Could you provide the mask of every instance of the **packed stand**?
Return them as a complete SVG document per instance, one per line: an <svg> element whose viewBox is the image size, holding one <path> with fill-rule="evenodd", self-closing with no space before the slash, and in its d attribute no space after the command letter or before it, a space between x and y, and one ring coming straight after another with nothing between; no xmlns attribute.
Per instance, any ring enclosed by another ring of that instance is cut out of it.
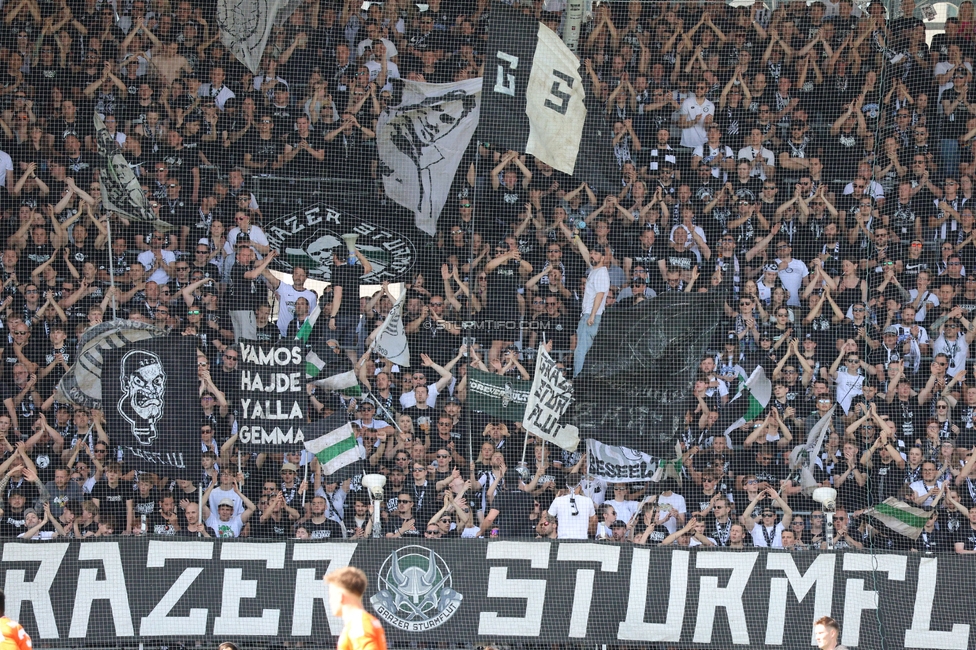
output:
<svg viewBox="0 0 976 650"><path fill-rule="evenodd" d="M730 8L721 3L594 3L579 43L586 93L604 112L612 134L612 193L521 154L471 143L428 251L406 284L405 317L414 368L401 368L368 351L367 339L396 302L390 286L359 297L371 262L336 249L330 286L313 291L303 267L282 280L263 226L278 214L247 189L254 178L287 187L285 178L356 179L366 188L363 213L385 219L376 146L377 116L395 97L398 78L442 83L481 76L490 13L488 0L432 0L424 12L407 2L305 1L271 36L259 74L249 73L221 44L212 2L19 0L3 5L0 163L4 345L0 536L35 539L154 535L279 538L370 538L374 506L357 478L338 482L297 447L286 455L243 452L237 440L240 339L294 339L317 306L322 309L309 343L358 370L363 397L307 386L314 418L345 412L358 433L370 470L388 477L380 522L385 538L590 538L643 545L826 548L824 515L833 517L833 547L976 552L975 389L966 379L976 308L976 234L970 200L976 173L973 3L965 2L929 46L911 0L859 10L848 0ZM546 344L568 377L579 373L606 310L625 310L672 292L722 292L726 300L715 351L701 359L687 410L681 473L658 483L609 483L588 473L587 455L546 445L521 427L466 408L468 368L530 380L538 347ZM119 463L100 412L58 403L54 386L75 359L77 337L88 327L116 316L149 323L198 341L199 420L201 467L196 481L134 472ZM103 211L92 114L97 113L136 172L159 218L174 227L166 232ZM801 489L786 460L790 450L836 404L830 435L812 470L817 481L838 490L838 512L825 514ZM720 411L757 365L774 381L767 412L728 435L714 429ZM860 513L892 495L933 513L916 543L892 533ZM523 10L558 31L564 15L523 1ZM480 322L477 341L464 336L463 321Z"/></svg>

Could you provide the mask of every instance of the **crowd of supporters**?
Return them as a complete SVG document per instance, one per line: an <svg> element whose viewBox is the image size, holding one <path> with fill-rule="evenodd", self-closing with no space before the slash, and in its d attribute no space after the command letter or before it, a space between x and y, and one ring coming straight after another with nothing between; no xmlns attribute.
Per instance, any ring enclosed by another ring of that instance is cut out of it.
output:
<svg viewBox="0 0 976 650"><path fill-rule="evenodd" d="M367 340L396 302L392 286L361 297L372 264L336 248L328 286L313 290L303 267L282 279L264 228L279 208L261 204L250 188L255 180L287 188L287 178L354 179L365 216L398 224L384 204L376 140L378 116L399 96L399 79L443 83L482 76L491 14L489 0L386 1L305 0L271 35L257 75L243 67L222 44L213 2L178 0L19 0L3 3L0 45L0 216L3 348L0 381L0 536L36 539L145 535L292 538L371 538L373 505L358 478L337 482L297 448L283 455L243 452L237 443L240 339L293 339L319 307L310 344L358 370L360 397L308 386L312 418L345 412L357 430L371 471L388 476L380 521L385 537L593 538L640 544L806 549L867 547L976 553L976 386L966 377L976 328L976 223L970 203L976 171L976 92L972 88L976 30L971 1L930 41L912 0L856 8L849 0L730 7L720 2L595 2L588 6L578 48L589 108L604 112L613 164L601 180L564 174L527 155L472 140L436 232L401 291L413 367L403 369L370 351ZM726 299L713 353L701 358L687 410L681 476L656 483L610 483L588 473L587 455L550 446L509 422L466 409L468 367L529 380L538 346L548 344L567 376L579 374L606 310L628 310L665 292L722 292ZM198 343L199 420L187 404L187 426L201 433L201 469L196 481L134 472L119 463L101 412L59 403L55 386L74 361L79 333L113 316L147 322ZM131 221L104 209L92 115L97 114L136 173L162 225ZM838 491L838 510L825 513L802 490L786 456L835 405L831 431L813 469L815 480ZM773 396L764 414L726 436L712 427L740 381L759 365L773 382ZM914 543L860 514L891 496L932 512L923 534ZM554 30L562 28L565 2L519 1L513 3ZM479 322L476 338L465 335L464 323Z"/></svg>

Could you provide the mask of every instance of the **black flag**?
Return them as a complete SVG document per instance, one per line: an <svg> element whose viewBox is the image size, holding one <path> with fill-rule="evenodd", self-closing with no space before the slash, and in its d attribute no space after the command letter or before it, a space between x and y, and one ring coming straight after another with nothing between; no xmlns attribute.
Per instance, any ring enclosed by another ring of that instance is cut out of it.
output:
<svg viewBox="0 0 976 650"><path fill-rule="evenodd" d="M494 3L490 17L489 44L486 56L479 139L499 151L512 150L531 154L555 168L568 174L574 174L587 114L583 81L579 71L579 60L557 34L540 22L509 6Z"/></svg>
<svg viewBox="0 0 976 650"><path fill-rule="evenodd" d="M674 438L684 429L684 409L690 396L700 360L709 348L714 330L720 320L724 294L667 293L643 302L631 309L613 309L605 312L594 345L587 354L582 372L574 381L575 396L575 420L582 437L593 438L610 445L624 446L666 457L673 455Z"/></svg>
<svg viewBox="0 0 976 650"><path fill-rule="evenodd" d="M195 478L201 471L201 451L199 426L201 414L196 375L186 369L196 367L196 343L194 337L170 336L133 342L123 347L102 351L102 405L112 446L120 447L126 468L144 470L172 478Z"/></svg>
<svg viewBox="0 0 976 650"><path fill-rule="evenodd" d="M305 362L306 350L301 341L283 339L277 343L240 340L240 369L238 433L240 442L245 449L264 451L282 451L283 446L291 446L303 443L306 439L303 429L307 421L307 403Z"/></svg>

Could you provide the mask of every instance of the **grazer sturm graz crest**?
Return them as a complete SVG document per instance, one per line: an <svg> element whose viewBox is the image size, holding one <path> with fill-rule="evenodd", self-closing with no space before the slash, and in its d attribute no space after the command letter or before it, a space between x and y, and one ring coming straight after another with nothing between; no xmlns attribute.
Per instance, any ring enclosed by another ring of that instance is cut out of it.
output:
<svg viewBox="0 0 976 650"><path fill-rule="evenodd" d="M124 355L120 363L120 380L122 395L117 405L118 412L131 426L131 432L140 445L152 445L158 434L156 424L162 419L167 376L161 360L156 354L142 350L131 350Z"/></svg>
<svg viewBox="0 0 976 650"><path fill-rule="evenodd" d="M384 562L380 569L378 577L378 593L370 598L370 603L381 619L399 629L411 632L421 632L434 629L449 620L459 608L463 596L452 589L452 581L450 568L443 559L431 550L420 546L412 545L395 550Z"/></svg>

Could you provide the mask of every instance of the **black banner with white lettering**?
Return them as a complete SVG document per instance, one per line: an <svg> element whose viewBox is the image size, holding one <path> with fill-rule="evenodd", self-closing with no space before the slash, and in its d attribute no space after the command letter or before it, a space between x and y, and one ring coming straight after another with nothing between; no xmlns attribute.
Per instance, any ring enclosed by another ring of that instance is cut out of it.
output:
<svg viewBox="0 0 976 650"><path fill-rule="evenodd" d="M306 415L307 399L305 375L305 349L300 342L283 340L279 343L241 341L238 433L240 443L247 449L281 450L282 446L286 445L292 448L303 443L305 439L303 428L307 420Z"/></svg>
<svg viewBox="0 0 976 650"><path fill-rule="evenodd" d="M370 582L363 604L383 622L388 638L396 645L449 642L453 645L497 643L649 645L778 648L810 648L814 620L828 614L841 622L841 643L857 648L967 648L976 643L970 623L976 590L966 556L854 552L823 553L746 550L673 550L601 543L463 540L430 542L428 548L402 541L280 542L155 539L4 544L1 564L7 616L24 624L35 646L134 646L141 641L173 646L231 640L264 645L278 639L328 646L341 629L342 621L326 616L327 594L321 579L324 573L350 564L364 569Z"/></svg>
<svg viewBox="0 0 976 650"><path fill-rule="evenodd" d="M199 423L202 417L197 380L187 381L187 368L196 368L196 338L174 335L132 342L120 348L103 350L101 379L102 405L106 420L106 431L112 443L122 449L122 459L127 470L141 469L172 478L193 478L199 474L201 453Z"/></svg>
<svg viewBox="0 0 976 650"><path fill-rule="evenodd" d="M569 414L584 438L594 438L608 445L622 446L664 457L673 457L674 438L685 429L684 416L700 361L709 348L714 330L720 320L723 294L670 292L645 301L630 309L608 310L603 317L593 346L587 354L582 373L573 381L576 399L573 410Z"/></svg>

